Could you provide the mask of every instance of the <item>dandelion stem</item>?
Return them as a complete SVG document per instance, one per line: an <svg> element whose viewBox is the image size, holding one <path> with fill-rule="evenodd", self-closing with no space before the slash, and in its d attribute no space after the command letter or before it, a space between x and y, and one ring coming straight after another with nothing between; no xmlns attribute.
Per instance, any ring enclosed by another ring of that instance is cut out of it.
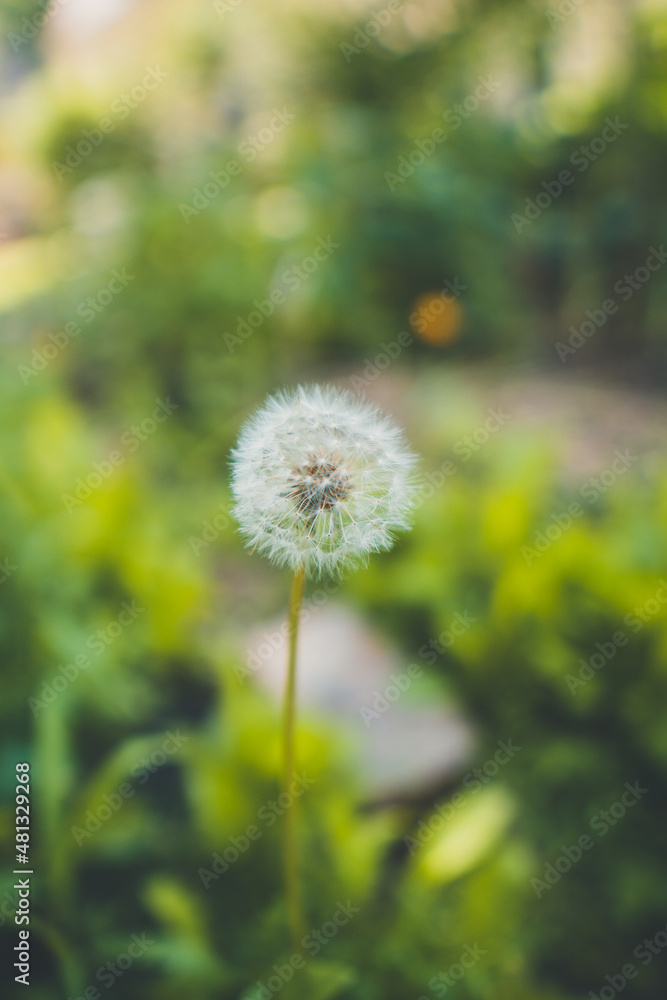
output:
<svg viewBox="0 0 667 1000"><path fill-rule="evenodd" d="M284 845L284 866L289 928L293 947L296 952L306 930L302 907L301 890L298 866L298 852L296 836L296 798L290 794L290 786L294 777L295 755L296 662L297 639L305 576L305 569L296 571L293 577L290 598L288 624L288 667L284 706L283 731L283 788L291 800L285 814Z"/></svg>

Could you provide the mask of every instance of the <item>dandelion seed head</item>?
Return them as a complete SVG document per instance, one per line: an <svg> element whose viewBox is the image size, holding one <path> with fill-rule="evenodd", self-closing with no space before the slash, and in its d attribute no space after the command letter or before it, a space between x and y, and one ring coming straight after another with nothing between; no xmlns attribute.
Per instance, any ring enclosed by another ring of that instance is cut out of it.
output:
<svg viewBox="0 0 667 1000"><path fill-rule="evenodd" d="M417 458L406 448L402 431L373 406L339 389L314 385L278 393L267 400L242 429L232 456L232 489L236 502L233 512L248 543L279 565L305 570L309 576L337 572L365 562L370 553L390 548L396 531L408 528L416 491L411 475Z"/></svg>

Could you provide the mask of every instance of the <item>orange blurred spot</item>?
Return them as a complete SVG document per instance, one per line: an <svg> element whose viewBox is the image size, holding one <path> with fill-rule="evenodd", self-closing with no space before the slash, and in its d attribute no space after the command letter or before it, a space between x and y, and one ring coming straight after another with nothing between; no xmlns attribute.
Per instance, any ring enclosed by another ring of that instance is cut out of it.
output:
<svg viewBox="0 0 667 1000"><path fill-rule="evenodd" d="M419 338L426 343L437 346L443 346L454 342L459 337L463 320L463 309L457 300L448 292L431 292L421 295L415 302L408 321Z"/></svg>

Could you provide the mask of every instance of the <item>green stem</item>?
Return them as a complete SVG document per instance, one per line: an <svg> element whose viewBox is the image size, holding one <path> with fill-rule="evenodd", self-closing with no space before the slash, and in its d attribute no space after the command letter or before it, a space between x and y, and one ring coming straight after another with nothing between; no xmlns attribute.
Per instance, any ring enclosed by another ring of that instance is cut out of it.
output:
<svg viewBox="0 0 667 1000"><path fill-rule="evenodd" d="M288 667L284 706L283 733L283 786L286 793L290 796L290 786L294 776L295 754L296 656L298 629L304 585L305 570L297 570L293 576L290 598L288 625ZM285 813L284 848L284 867L289 927L293 947L296 952L306 931L302 907L301 890L298 866L298 850L296 836L296 798L293 797Z"/></svg>

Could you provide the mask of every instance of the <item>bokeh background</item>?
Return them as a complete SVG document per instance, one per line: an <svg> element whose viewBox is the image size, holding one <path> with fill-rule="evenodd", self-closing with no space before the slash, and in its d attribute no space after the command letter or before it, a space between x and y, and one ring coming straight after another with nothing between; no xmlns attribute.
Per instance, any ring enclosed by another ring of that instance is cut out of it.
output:
<svg viewBox="0 0 667 1000"><path fill-rule="evenodd" d="M217 999L307 996L308 1000L422 1000L454 993L463 1000L608 1000L623 990L642 1000L664 996L666 928L667 645L666 266L667 8L663 0L409 0L403 3L140 0L0 2L0 383L0 638L3 667L0 915L5 995L14 995L14 764L28 760L32 771L32 998ZM281 886L277 790L286 575L244 550L229 515L228 458L241 422L278 386L321 380L362 392L402 423L421 458L422 495L413 531L353 577L311 585L303 634L300 767L314 782L299 800L309 923L323 942L289 982L276 977L290 956ZM332 921L341 903L359 910L338 930Z"/></svg>

